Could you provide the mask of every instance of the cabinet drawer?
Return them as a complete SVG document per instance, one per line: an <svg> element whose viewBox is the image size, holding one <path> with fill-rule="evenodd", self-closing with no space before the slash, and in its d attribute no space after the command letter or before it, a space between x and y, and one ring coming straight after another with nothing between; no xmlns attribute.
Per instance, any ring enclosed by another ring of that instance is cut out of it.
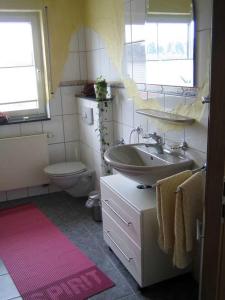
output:
<svg viewBox="0 0 225 300"><path fill-rule="evenodd" d="M107 212L110 217L115 220L115 221L129 236L138 246L141 246L141 240L140 221L141 215L134 209L125 201L118 195L104 184L101 184L101 193L102 205L103 209Z"/></svg>
<svg viewBox="0 0 225 300"><path fill-rule="evenodd" d="M103 228L104 240L117 256L132 275L141 287L142 285L141 260L141 249L131 240L129 238L126 234L113 220L107 213L103 208Z"/></svg>

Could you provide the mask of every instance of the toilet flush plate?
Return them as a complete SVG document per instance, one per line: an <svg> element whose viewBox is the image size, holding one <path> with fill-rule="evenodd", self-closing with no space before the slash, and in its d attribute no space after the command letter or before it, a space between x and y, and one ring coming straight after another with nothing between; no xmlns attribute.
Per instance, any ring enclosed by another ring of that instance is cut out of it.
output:
<svg viewBox="0 0 225 300"><path fill-rule="evenodd" d="M93 108L88 107L84 106L82 110L82 119L85 123L89 125L93 125L94 121L93 116Z"/></svg>

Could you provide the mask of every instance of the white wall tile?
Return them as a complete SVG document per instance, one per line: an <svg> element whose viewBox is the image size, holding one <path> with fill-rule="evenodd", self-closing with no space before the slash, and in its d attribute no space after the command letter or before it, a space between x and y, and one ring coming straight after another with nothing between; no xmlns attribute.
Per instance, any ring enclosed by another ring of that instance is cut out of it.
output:
<svg viewBox="0 0 225 300"><path fill-rule="evenodd" d="M80 156L80 148L79 150L80 145L79 142L67 142L69 143L65 143L66 155L66 161L74 161L78 160L79 162Z"/></svg>
<svg viewBox="0 0 225 300"><path fill-rule="evenodd" d="M80 79L83 80L87 80L87 53L85 52L81 52L80 54L79 52L80 66Z"/></svg>
<svg viewBox="0 0 225 300"><path fill-rule="evenodd" d="M87 167L94 170L95 168L95 160L99 154L100 157L100 152L95 152L95 150L94 149L89 147L85 144L81 143L81 161L84 162Z"/></svg>
<svg viewBox="0 0 225 300"><path fill-rule="evenodd" d="M116 144L122 140L124 138L123 133L123 125L120 123L118 123L114 121L114 139L113 139Z"/></svg>
<svg viewBox="0 0 225 300"><path fill-rule="evenodd" d="M175 142L181 143L185 140L184 129L185 128L177 128L179 129L170 130L166 131L165 134L165 138Z"/></svg>
<svg viewBox="0 0 225 300"><path fill-rule="evenodd" d="M104 79L105 77L106 81L109 81L110 79L110 63L108 55L105 49L101 49L99 52L100 68L100 73L103 77Z"/></svg>
<svg viewBox="0 0 225 300"><path fill-rule="evenodd" d="M77 113L77 105L75 97L76 89L74 86L64 86L66 87L61 87L62 105L63 115L68 114L73 114Z"/></svg>
<svg viewBox="0 0 225 300"><path fill-rule="evenodd" d="M65 161L65 144L63 143L59 143L61 144L53 144L48 146L49 148L49 154L50 164L52 164Z"/></svg>
<svg viewBox="0 0 225 300"><path fill-rule="evenodd" d="M165 95L165 111L170 112L175 109L178 105L184 105L185 103L185 99L186 101L185 97L175 96Z"/></svg>
<svg viewBox="0 0 225 300"><path fill-rule="evenodd" d="M196 122L193 125L185 129L185 139L188 144L188 146L192 148L200 151L205 152L207 148L207 129L202 123Z"/></svg>
<svg viewBox="0 0 225 300"><path fill-rule="evenodd" d="M197 86L201 88L202 86L203 88L203 84L209 80L210 65L211 55L211 44L210 46L211 40L211 30L205 30L203 31L197 32L197 57L196 61L197 65Z"/></svg>
<svg viewBox="0 0 225 300"><path fill-rule="evenodd" d="M122 122L122 102L120 96L118 88L115 93L115 95L113 101L113 120L116 122Z"/></svg>
<svg viewBox="0 0 225 300"><path fill-rule="evenodd" d="M79 117L80 139L82 143L87 145L92 148L96 150L94 151L100 151L100 142L98 128L98 123L96 120L95 124L91 125L86 125L88 124L84 123L81 117Z"/></svg>
<svg viewBox="0 0 225 300"><path fill-rule="evenodd" d="M132 39L131 34L131 2L130 0L128 1L123 1L125 2L124 5L125 21L125 41L126 43L130 43L131 41L131 37Z"/></svg>
<svg viewBox="0 0 225 300"><path fill-rule="evenodd" d="M101 49L97 49L99 50L95 50L94 53L94 63L95 61L94 68L94 78L96 81L96 78L100 77L102 74L101 75L102 69L101 52Z"/></svg>
<svg viewBox="0 0 225 300"><path fill-rule="evenodd" d="M42 123L40 122L32 122L30 123L22 123L21 126L21 134L22 136L29 135L41 134L43 132L42 127Z"/></svg>
<svg viewBox="0 0 225 300"><path fill-rule="evenodd" d="M212 27L212 21L211 23L212 13L212 0L197 0L199 1L195 1L196 9L197 27L198 32L200 30L208 29Z"/></svg>
<svg viewBox="0 0 225 300"><path fill-rule="evenodd" d="M100 38L98 34L93 30L89 28L86 28L85 32L86 46L86 50L88 51L93 50L100 49Z"/></svg>
<svg viewBox="0 0 225 300"><path fill-rule="evenodd" d="M195 149L192 149L190 148L184 153L193 160L195 165L192 167L196 168L194 167L200 167L204 165L207 159L207 157L205 156L207 156L206 152L202 152Z"/></svg>
<svg viewBox="0 0 225 300"><path fill-rule="evenodd" d="M76 96L81 94L82 90L83 92L84 85L82 84L83 85L79 85L75 86L75 94ZM77 100L76 101L77 103Z"/></svg>
<svg viewBox="0 0 225 300"><path fill-rule="evenodd" d="M165 96L164 94L156 93L152 93L148 92L148 97L149 101L154 100L156 100L160 105L162 110L164 111L165 109ZM170 104L169 108L171 106Z"/></svg>
<svg viewBox="0 0 225 300"><path fill-rule="evenodd" d="M145 10L146 1L144 0L135 0L131 1L131 10L132 30L132 42L144 40L145 38L145 14L146 8Z"/></svg>
<svg viewBox="0 0 225 300"><path fill-rule="evenodd" d="M62 81L69 81L76 80L80 80L80 74L79 57L79 53L74 52L70 52L68 55L68 57L66 63L65 63L62 77Z"/></svg>
<svg viewBox="0 0 225 300"><path fill-rule="evenodd" d="M131 127L135 126L134 125L134 104L132 100L128 100L126 101L122 101L122 123L123 123Z"/></svg>
<svg viewBox="0 0 225 300"><path fill-rule="evenodd" d="M48 194L48 186L34 186L36 187L32 187L28 188L28 196L34 196Z"/></svg>
<svg viewBox="0 0 225 300"><path fill-rule="evenodd" d="M120 81L121 79L121 78L117 69L115 65L114 66L114 62L109 59L109 81Z"/></svg>
<svg viewBox="0 0 225 300"><path fill-rule="evenodd" d="M7 192L7 200L12 200L19 199L23 198L28 197L28 190L25 188L21 189L14 190L8 191Z"/></svg>
<svg viewBox="0 0 225 300"><path fill-rule="evenodd" d="M48 188L49 192L49 193L53 193L62 191L61 188L60 188L57 186L53 184L50 184Z"/></svg>
<svg viewBox="0 0 225 300"><path fill-rule="evenodd" d="M124 74L125 74L129 77L127 78L133 78L133 59L132 48L132 44L126 44L124 47L123 62L123 66L122 66Z"/></svg>
<svg viewBox="0 0 225 300"><path fill-rule="evenodd" d="M80 80L81 79L80 68L80 62L79 53L73 53L74 65L74 78L72 79L76 80Z"/></svg>
<svg viewBox="0 0 225 300"><path fill-rule="evenodd" d="M134 126L135 128L139 126L140 127L143 129L144 133L147 133L148 131L148 117L147 117L143 115L141 115L135 112L136 108L134 110Z"/></svg>
<svg viewBox="0 0 225 300"><path fill-rule="evenodd" d="M69 50L70 52L79 51L79 36L77 32L74 32L71 37L69 45Z"/></svg>
<svg viewBox="0 0 225 300"><path fill-rule="evenodd" d="M153 133L155 132L160 136L164 138L164 131L161 127L162 123L160 122L156 119L150 118L148 116L148 128L147 132L149 133Z"/></svg>
<svg viewBox="0 0 225 300"><path fill-rule="evenodd" d="M131 132L133 129L133 128L124 124L123 125L123 135L125 142L125 144L128 144L129 143L129 139Z"/></svg>
<svg viewBox="0 0 225 300"><path fill-rule="evenodd" d="M51 135L48 139L48 143L51 144L56 143L60 143L64 142L63 122L63 121L61 116L53 116L51 120L47 121L43 121L43 131L44 133L48 133Z"/></svg>
<svg viewBox="0 0 225 300"><path fill-rule="evenodd" d="M0 134L0 138L14 137L19 136L20 136L20 125L18 124L14 124L16 125L2 125L1 127Z"/></svg>
<svg viewBox="0 0 225 300"><path fill-rule="evenodd" d="M66 142L79 140L79 131L77 115L73 114L75 115L64 115L63 118L64 124L64 128L65 140Z"/></svg>
<svg viewBox="0 0 225 300"><path fill-rule="evenodd" d="M79 47L79 51L84 51L88 50L86 48L85 33L85 28L83 27L78 31Z"/></svg>
<svg viewBox="0 0 225 300"><path fill-rule="evenodd" d="M3 202L7 200L7 193L5 192L0 192L0 202Z"/></svg>
<svg viewBox="0 0 225 300"><path fill-rule="evenodd" d="M106 46L105 42L103 38L104 37L99 34L99 49L103 49L107 47Z"/></svg>
<svg viewBox="0 0 225 300"><path fill-rule="evenodd" d="M50 101L50 112L51 116L60 115L62 115L62 102L60 88L57 88L57 89L54 95Z"/></svg>
<svg viewBox="0 0 225 300"><path fill-rule="evenodd" d="M209 109L209 105L205 104L204 107L204 112L202 118L200 122L197 121L192 125L185 128L185 139L188 144L190 148L196 149L202 152L206 152L207 150L207 139L208 121Z"/></svg>
<svg viewBox="0 0 225 300"><path fill-rule="evenodd" d="M133 61L133 80L137 83L145 83L146 81L146 62L145 47L145 43L143 42L137 42L139 43L135 43L132 45Z"/></svg>
<svg viewBox="0 0 225 300"><path fill-rule="evenodd" d="M94 51L90 51L88 52L87 53L87 64L88 80L96 80L95 67L95 62L97 65L97 63L94 57L95 57L94 55Z"/></svg>

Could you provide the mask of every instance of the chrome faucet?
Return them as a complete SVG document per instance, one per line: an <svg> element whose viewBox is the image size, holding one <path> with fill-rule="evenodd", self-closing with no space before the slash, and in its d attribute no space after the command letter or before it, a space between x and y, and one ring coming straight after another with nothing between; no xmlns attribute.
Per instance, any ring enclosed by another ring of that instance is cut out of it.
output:
<svg viewBox="0 0 225 300"><path fill-rule="evenodd" d="M157 152L159 153L157 154L162 154L164 153L163 148L163 140L161 136L157 135L157 134L155 131L154 133L150 133L142 136L143 139L147 139L151 138L157 143L146 143L145 146L148 147L152 147L156 148Z"/></svg>

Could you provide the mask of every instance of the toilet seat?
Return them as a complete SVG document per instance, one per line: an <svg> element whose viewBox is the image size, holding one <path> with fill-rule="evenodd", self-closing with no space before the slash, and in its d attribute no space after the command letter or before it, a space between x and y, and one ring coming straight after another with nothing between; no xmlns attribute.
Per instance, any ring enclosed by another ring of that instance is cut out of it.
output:
<svg viewBox="0 0 225 300"><path fill-rule="evenodd" d="M46 173L52 176L68 176L82 173L86 171L88 171L87 170L86 166L82 163L78 161L74 161L72 162L67 162L57 163L46 167L44 170Z"/></svg>

